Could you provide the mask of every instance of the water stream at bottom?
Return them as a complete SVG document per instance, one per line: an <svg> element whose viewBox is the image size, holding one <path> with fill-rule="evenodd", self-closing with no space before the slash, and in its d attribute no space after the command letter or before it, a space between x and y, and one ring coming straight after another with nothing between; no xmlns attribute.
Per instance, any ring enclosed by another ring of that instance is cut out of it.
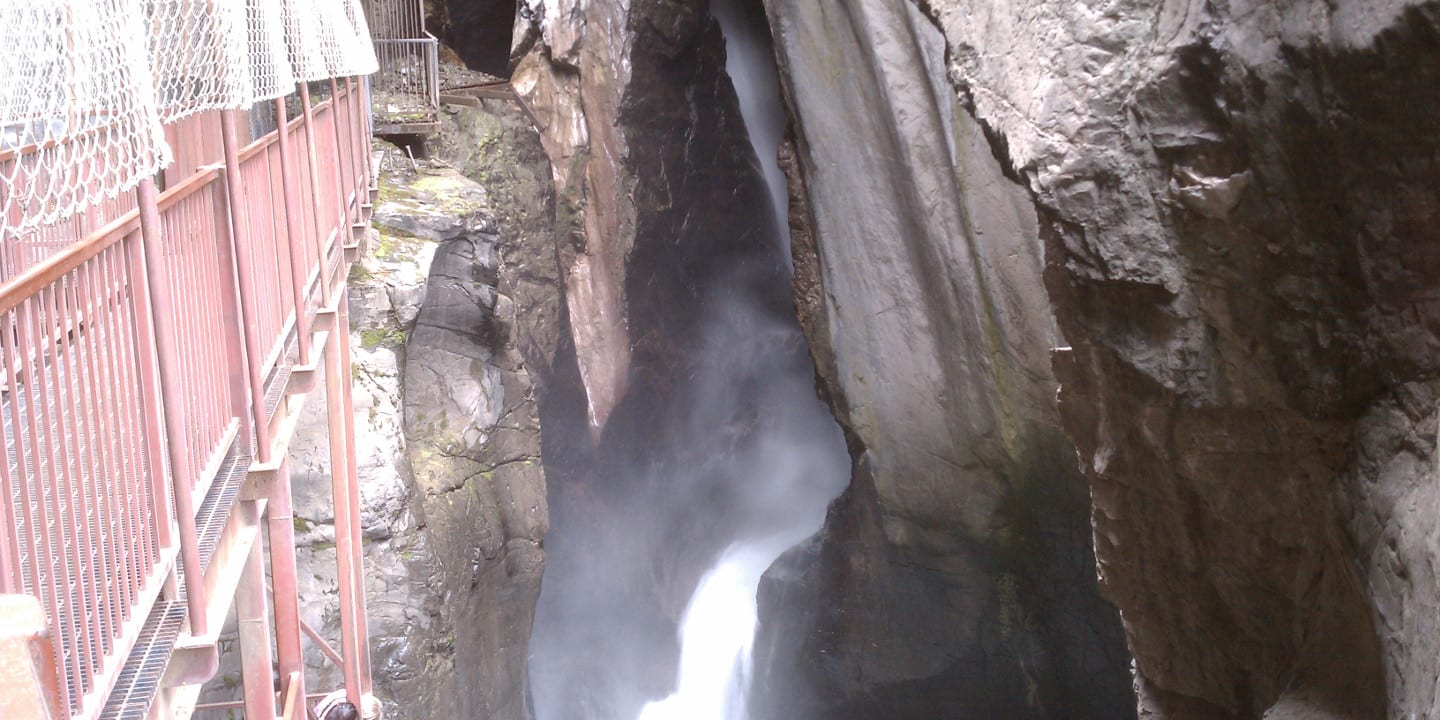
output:
<svg viewBox="0 0 1440 720"><path fill-rule="evenodd" d="M751 652L758 623L757 596L761 576L789 548L805 537L790 535L779 535L756 541L738 543L726 549L715 564L701 579L682 618L680 629L681 652L676 691L666 699L647 703L636 720L743 720L748 691Z"/></svg>

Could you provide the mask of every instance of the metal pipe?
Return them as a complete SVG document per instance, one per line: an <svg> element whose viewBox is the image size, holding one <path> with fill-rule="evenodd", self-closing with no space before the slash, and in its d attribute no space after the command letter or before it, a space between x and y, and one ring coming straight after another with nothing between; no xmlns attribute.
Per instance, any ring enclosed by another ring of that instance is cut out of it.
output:
<svg viewBox="0 0 1440 720"><path fill-rule="evenodd" d="M161 238L161 226L153 180L146 178L137 187L146 274L144 278L148 288L155 329L155 343L158 356L160 394L171 401L163 404L163 418L167 447L170 456L176 513L179 526L183 577L191 635L203 636L209 632L204 588L195 518L196 506L192 496L194 479L190 475L190 451L186 438L184 413L178 400L184 392L178 372L179 362L173 341L177 336L167 278L168 270Z"/></svg>
<svg viewBox="0 0 1440 720"><path fill-rule="evenodd" d="M355 430L349 314L348 287L342 292L338 310L337 328L343 381L342 388L343 408L342 415L345 420L347 500L349 504L352 572L357 579L358 586L354 602L356 617L354 632L360 666L358 670L362 695L371 693L371 681L367 605L364 585L362 521L359 491Z"/></svg>
<svg viewBox="0 0 1440 720"><path fill-rule="evenodd" d="M242 679L244 687L245 714L246 720L275 720L275 692L272 671L265 585L264 548L258 539L251 546L236 594L237 631L242 658Z"/></svg>
<svg viewBox="0 0 1440 720"><path fill-rule="evenodd" d="M307 83L298 83L300 90L310 172L311 200L314 211L313 217L316 233L317 251L322 307L330 307L332 302L332 291L329 274L329 260L327 248L327 238L322 226L321 196L318 175L318 161L314 128L313 113Z"/></svg>
<svg viewBox="0 0 1440 720"><path fill-rule="evenodd" d="M344 669L344 660L341 654L334 649L316 630L307 623L302 620L300 626L305 636L309 638L328 659L338 668Z"/></svg>
<svg viewBox="0 0 1440 720"><path fill-rule="evenodd" d="M334 77L329 80L331 90L331 105L330 112L335 133L334 155L335 153L334 173L336 181L337 207L339 214L339 224L337 240L343 244L348 243L350 231L349 212L349 201L346 178L345 157L342 140L345 135L343 131L340 111L341 103L338 86Z"/></svg>
<svg viewBox="0 0 1440 720"><path fill-rule="evenodd" d="M341 616L343 667L348 700L359 707L362 685L359 674L361 667L356 629L356 615L358 608L355 598L357 582L355 568L352 563L354 538L352 531L351 505L348 501L349 485L348 479L347 424L344 417L345 403L344 398L345 388L349 381L348 364L343 362L341 335L349 332L337 322L328 334L325 352L327 414L330 445L330 464L334 505L337 560L337 576Z"/></svg>
<svg viewBox="0 0 1440 720"><path fill-rule="evenodd" d="M270 561L275 623L276 647L279 670L284 677L297 672L303 681L303 653L301 645L301 624L298 601L298 575L296 557L291 479L288 458L281 460L277 473L277 479L268 501L268 528L270 544Z"/></svg>
<svg viewBox="0 0 1440 720"><path fill-rule="evenodd" d="M298 206L293 151L291 143L284 99L274 100L278 129L278 140L282 171L281 176L290 259L292 292L295 298L295 326L297 338L297 364L305 368L311 365L312 341L309 330L309 302L306 284L308 270L301 245L303 241L303 232L300 227L301 213Z"/></svg>
<svg viewBox="0 0 1440 720"><path fill-rule="evenodd" d="M244 390L247 383L254 425L253 434L259 463L268 463L271 459L269 420L266 409L264 381L260 366L265 347L259 335L259 317L256 300L253 248L243 223L245 190L242 183L236 143L235 110L220 111L222 141L225 164L226 197L229 209L231 243L220 242L221 255L226 257L233 272L226 295L227 324L238 321L227 341L231 353L228 366L232 391L241 391L231 399L244 428ZM239 308L233 307L234 294L238 290ZM238 309L238 317L233 316Z"/></svg>
<svg viewBox="0 0 1440 720"><path fill-rule="evenodd" d="M144 250L143 234L129 233L122 242L126 253L129 293L134 319L135 360L141 397L146 465L146 474L151 484L151 494L156 505L155 514L161 521L156 528L161 549L173 549L179 541L175 526L170 520L178 515L165 488L166 471L163 430L164 409L158 370L158 351L154 329L154 314L146 284L149 276Z"/></svg>

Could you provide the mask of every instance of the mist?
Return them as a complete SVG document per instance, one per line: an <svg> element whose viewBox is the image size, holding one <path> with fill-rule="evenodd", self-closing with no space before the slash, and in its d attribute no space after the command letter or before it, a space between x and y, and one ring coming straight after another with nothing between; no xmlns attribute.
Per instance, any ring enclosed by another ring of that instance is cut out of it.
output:
<svg viewBox="0 0 1440 720"><path fill-rule="evenodd" d="M783 100L766 18L759 12L747 13L744 6L735 0L711 0L711 11L725 35L727 47L726 70L736 89L741 111L771 199L771 207L775 212L775 228L783 255L788 259L790 251L787 215L788 196L786 179L779 166L777 152L787 130L788 116Z"/></svg>
<svg viewBox="0 0 1440 720"><path fill-rule="evenodd" d="M771 211L754 213L754 231L772 240L759 249L716 256L692 322L699 341L673 387L647 387L643 377L607 428L598 449L569 470L574 478L552 480L552 530L547 539L547 565L531 643L531 700L537 720L744 720L757 616L756 595L762 576L778 557L821 530L829 504L848 484L850 462L842 432L817 394L814 368L788 296L789 259L785 183L774 156L787 124L763 19L718 0L713 9L727 36L727 62Z"/></svg>

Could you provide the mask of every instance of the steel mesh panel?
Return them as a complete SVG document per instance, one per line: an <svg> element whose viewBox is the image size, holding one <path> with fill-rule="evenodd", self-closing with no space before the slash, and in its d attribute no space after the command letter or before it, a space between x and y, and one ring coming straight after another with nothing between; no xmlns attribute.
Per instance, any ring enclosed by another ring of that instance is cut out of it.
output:
<svg viewBox="0 0 1440 720"><path fill-rule="evenodd" d="M148 70L144 16L126 0L29 0L0 4L0 120L0 204L0 238L53 223L128 189L169 162L170 152L164 140L152 78Z"/></svg>
<svg viewBox="0 0 1440 720"><path fill-rule="evenodd" d="M0 205L0 243L31 234L119 196L170 163L173 153L166 143L163 125L209 109L241 109L291 93L296 82L375 73L377 64L360 0L28 0L0 3Z"/></svg>
<svg viewBox="0 0 1440 720"><path fill-rule="evenodd" d="M247 29L247 9L245 0L146 0L151 66L161 121L169 123L203 110L247 108L253 101Z"/></svg>

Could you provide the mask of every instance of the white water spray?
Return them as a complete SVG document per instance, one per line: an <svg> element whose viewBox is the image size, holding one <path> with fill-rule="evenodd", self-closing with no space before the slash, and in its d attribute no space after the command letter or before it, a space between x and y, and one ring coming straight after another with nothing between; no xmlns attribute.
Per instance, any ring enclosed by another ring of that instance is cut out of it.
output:
<svg viewBox="0 0 1440 720"><path fill-rule="evenodd" d="M700 579L682 618L679 630L681 652L675 692L667 698L646 704L636 720L746 720L752 650L758 625L757 596L762 575L787 550L821 529L824 507L837 490L797 495L801 506L791 506L783 528L766 536L739 539L721 553L715 565ZM712 0L711 10L721 27L727 43L727 71L734 85L748 133L769 190L777 235L785 258L789 261L788 202L786 180L778 165L777 153L787 122L769 46L731 0ZM803 486L807 480L798 474L819 469L786 462L761 462L757 469L779 487Z"/></svg>
<svg viewBox="0 0 1440 720"><path fill-rule="evenodd" d="M779 166L777 154L788 124L788 117L782 100L777 71L770 45L761 34L764 30L746 18L734 0L711 0L711 10L726 39L726 70L734 85L751 144L760 164L775 216L775 229L787 264L790 256L788 213L788 184Z"/></svg>
<svg viewBox="0 0 1440 720"><path fill-rule="evenodd" d="M758 620L756 595L762 575L794 541L787 538L761 542L741 543L726 549L715 566L701 579L682 619L680 633L682 647L676 693L663 700L646 704L637 720L743 720L746 716L745 702L748 693L751 652Z"/></svg>
<svg viewBox="0 0 1440 720"><path fill-rule="evenodd" d="M566 525L575 535L554 534L532 644L531 676L537 719L552 720L747 720L753 650L759 625L757 597L763 576L782 554L821 530L829 503L845 489L850 464L842 432L815 390L815 372L796 321L782 301L789 258L786 182L775 156L788 124L763 17L746 16L735 0L710 0L727 41L727 66L773 208L774 226L753 228L761 235L734 238L734 257L723 256L704 285L708 299L695 309L704 348L674 399L673 423L655 443L653 461L624 460L604 473L626 479L608 488L598 476L593 497L575 496L577 519ZM676 632L666 620L672 586L702 562L712 562L692 591ZM669 676L674 639L679 639L678 668ZM616 435L616 453L627 449L625 434ZM774 245L756 240L773 235L779 239Z"/></svg>

